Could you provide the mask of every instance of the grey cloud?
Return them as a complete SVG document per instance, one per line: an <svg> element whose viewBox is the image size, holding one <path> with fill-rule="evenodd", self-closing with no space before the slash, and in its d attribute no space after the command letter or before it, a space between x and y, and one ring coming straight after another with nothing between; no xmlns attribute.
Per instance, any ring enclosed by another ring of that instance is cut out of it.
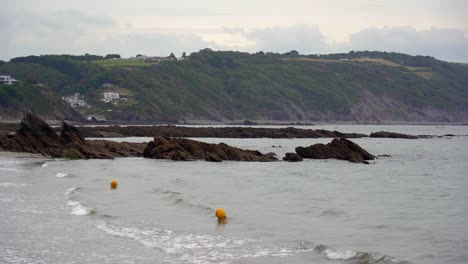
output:
<svg viewBox="0 0 468 264"><path fill-rule="evenodd" d="M249 39L255 41L255 45L251 49L258 50L280 52L285 52L293 50L297 50L301 53L317 53L324 52L328 49L325 38L317 26L301 25L295 25L290 27L281 27L257 29L246 31L243 35Z"/></svg>
<svg viewBox="0 0 468 264"><path fill-rule="evenodd" d="M154 32L152 33L136 33L125 36L116 36L116 38L112 40L113 44L111 46L115 51L127 57L137 55L135 54L156 55L168 55L172 52L179 56L184 51L188 53L196 51L208 47L210 43L203 41L199 36L192 34L170 34ZM106 52L101 52L102 54Z"/></svg>
<svg viewBox="0 0 468 264"><path fill-rule="evenodd" d="M0 34L5 37L0 52L0 59L6 60L14 57L21 56L47 54L75 54L94 53L98 54L119 53L124 56L134 56L139 53L151 55L168 55L171 51L180 54L184 51L189 52L204 48L210 45L195 34L162 33L156 32L135 33L125 34L110 17L102 16L95 16L82 12L62 10L43 14L17 13L0 13Z"/></svg>
<svg viewBox="0 0 468 264"><path fill-rule="evenodd" d="M112 19L104 16L93 16L80 12L64 10L37 14L25 12L0 12L1 22L0 33L2 36L2 49L0 49L0 58L5 59L17 56L21 56L33 54L58 53L74 53L79 49L86 48L86 42L104 33L114 30L116 26ZM78 53L83 53L88 51L82 51Z"/></svg>
<svg viewBox="0 0 468 264"><path fill-rule="evenodd" d="M433 56L439 59L451 61L468 62L468 31L457 29L442 29L434 28L422 31L418 31L411 27L386 27L382 28L369 28L361 31L350 36L350 41L346 43L332 48L344 51L351 50L376 50L400 52L415 55L428 55Z"/></svg>
<svg viewBox="0 0 468 264"><path fill-rule="evenodd" d="M240 48L246 51L257 51L261 50L265 51L284 52L295 49L304 54L342 52L347 52L351 50L370 50L396 52L405 53L413 55L426 55L433 56L439 59L457 62L468 62L468 31L460 29L450 29L432 28L428 30L419 31L412 27L385 27L381 28L371 27L350 35L349 42L329 44L317 26L298 25L288 27L282 27L259 29L252 29L248 30L236 28L224 28L224 32L228 34L241 34L248 39L256 43L251 46Z"/></svg>

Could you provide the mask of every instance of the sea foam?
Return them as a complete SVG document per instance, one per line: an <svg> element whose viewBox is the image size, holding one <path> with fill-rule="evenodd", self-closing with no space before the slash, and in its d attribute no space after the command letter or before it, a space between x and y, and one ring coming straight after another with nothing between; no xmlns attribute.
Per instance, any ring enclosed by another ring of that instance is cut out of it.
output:
<svg viewBox="0 0 468 264"><path fill-rule="evenodd" d="M83 216L91 214L93 212L92 209L89 208L81 204L80 202L74 201L69 201L69 203L72 202L74 202L74 206L75 205L72 209L71 214L79 216Z"/></svg>
<svg viewBox="0 0 468 264"><path fill-rule="evenodd" d="M57 179L58 178L62 178L65 177L69 175L68 173L62 173L60 172L56 174Z"/></svg>
<svg viewBox="0 0 468 264"><path fill-rule="evenodd" d="M8 183L4 182L6 183L0 183L0 187L23 187L27 185L24 183Z"/></svg>
<svg viewBox="0 0 468 264"><path fill-rule="evenodd" d="M141 229L134 227L124 227L105 222L96 226L98 229L110 235L136 240L144 246L150 248L158 248L170 255L172 259L166 261L177 263L220 263L229 262L243 258L253 258L269 256L282 257L290 256L300 252L305 252L304 248L298 249L294 247L286 248L272 246L267 248L258 241L246 239L231 239L220 236L205 234L197 234L183 233L167 230L155 228L151 229ZM313 249L308 250L313 252Z"/></svg>

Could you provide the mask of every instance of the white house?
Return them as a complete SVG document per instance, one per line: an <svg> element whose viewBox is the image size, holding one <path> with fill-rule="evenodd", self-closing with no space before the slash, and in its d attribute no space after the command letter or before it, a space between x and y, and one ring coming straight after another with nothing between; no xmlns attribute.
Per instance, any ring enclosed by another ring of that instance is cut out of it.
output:
<svg viewBox="0 0 468 264"><path fill-rule="evenodd" d="M80 94L79 93L75 93L74 95L67 96L63 96L62 99L71 105L71 107L75 108L78 107L83 107L87 104L83 100L79 98L80 96Z"/></svg>
<svg viewBox="0 0 468 264"><path fill-rule="evenodd" d="M17 82L17 80L13 78L12 79L10 75L0 75L0 84L12 85L13 84Z"/></svg>
<svg viewBox="0 0 468 264"><path fill-rule="evenodd" d="M93 118L98 121L104 121L106 120L104 115L88 115L87 118L88 122L89 121L93 120Z"/></svg>
<svg viewBox="0 0 468 264"><path fill-rule="evenodd" d="M113 92L104 92L103 95L103 99L101 100L107 103L112 102L118 100L119 100L120 96L119 97L119 93Z"/></svg>

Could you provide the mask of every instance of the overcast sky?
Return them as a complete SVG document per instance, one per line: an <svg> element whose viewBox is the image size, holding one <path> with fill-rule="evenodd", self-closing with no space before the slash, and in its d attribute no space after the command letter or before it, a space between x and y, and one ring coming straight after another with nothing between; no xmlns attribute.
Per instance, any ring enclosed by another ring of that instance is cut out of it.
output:
<svg viewBox="0 0 468 264"><path fill-rule="evenodd" d="M5 60L19 56L47 54L81 54L88 53L104 55L110 53L118 53L127 58L140 53L148 55L167 55L172 52L179 56L184 50L188 53L208 47L216 50L263 51L284 52L297 49L302 54L345 52L352 50L372 50L401 52L416 55L428 55L448 61L468 62L468 0L286 0L141 0L0 0L0 59Z"/></svg>

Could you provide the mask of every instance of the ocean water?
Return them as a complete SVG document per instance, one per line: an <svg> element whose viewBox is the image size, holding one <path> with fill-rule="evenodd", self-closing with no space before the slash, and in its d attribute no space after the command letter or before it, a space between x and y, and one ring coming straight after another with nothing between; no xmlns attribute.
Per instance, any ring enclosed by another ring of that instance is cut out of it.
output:
<svg viewBox="0 0 468 264"><path fill-rule="evenodd" d="M232 162L212 163L201 161L179 162L138 158L126 158L111 160L67 160L43 158L18 157L0 153L0 263L332 263L421 263L428 264L451 263L468 263L468 136L416 140L363 138L352 140L373 154L388 154L392 156L378 159L367 165L334 160L309 160L299 163L275 162ZM332 139L235 139L205 138L200 140L213 143L222 142L244 148L276 153L279 158L296 147L328 142ZM340 131L368 133L381 130L419 134L443 135L447 134L468 135L468 126L326 126ZM213 213L218 206L226 209L229 223L219 226ZM108 183L115 178L119 183L118 189L111 190ZM126 138L113 140L146 141L151 138Z"/></svg>

